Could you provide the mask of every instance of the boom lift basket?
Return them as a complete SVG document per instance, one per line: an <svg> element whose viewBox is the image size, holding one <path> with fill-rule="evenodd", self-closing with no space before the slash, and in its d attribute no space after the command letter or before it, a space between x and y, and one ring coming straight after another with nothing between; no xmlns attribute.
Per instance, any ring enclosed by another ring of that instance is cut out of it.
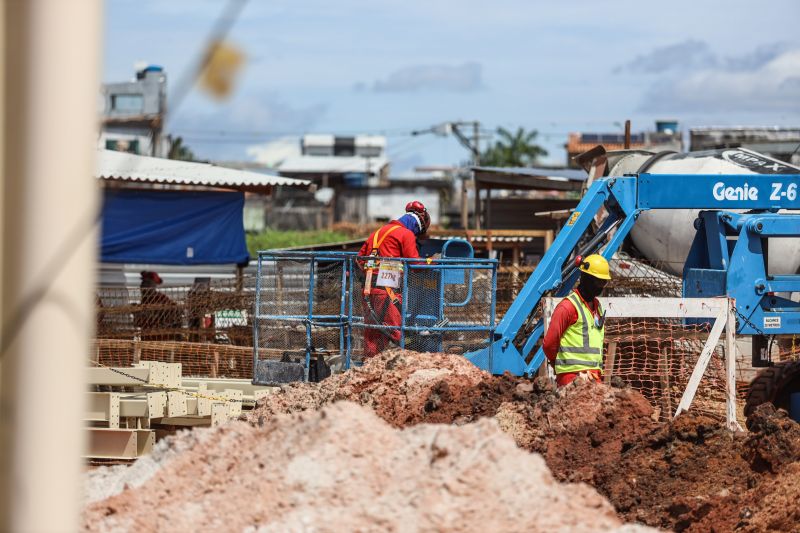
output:
<svg viewBox="0 0 800 533"><path fill-rule="evenodd" d="M366 258L347 252L308 252L274 251L259 252L254 321L253 383L272 384L294 381L317 381L330 374L329 366L347 369L363 362L364 357L394 346L419 351L461 353L487 346L494 332L497 260L473 258L473 249L466 240L450 240L442 245L442 257L434 259ZM365 292L366 273L371 267L376 275L387 262L392 264L394 288L374 280Z"/></svg>

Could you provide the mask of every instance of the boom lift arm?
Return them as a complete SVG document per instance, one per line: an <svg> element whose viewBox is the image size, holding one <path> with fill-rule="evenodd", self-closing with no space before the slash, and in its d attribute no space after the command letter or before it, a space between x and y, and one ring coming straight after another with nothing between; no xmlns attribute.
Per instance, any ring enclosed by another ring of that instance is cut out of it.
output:
<svg viewBox="0 0 800 533"><path fill-rule="evenodd" d="M466 354L467 358L479 367L498 375L507 372L516 375L531 374L537 370L544 360L544 353L540 347L528 363L530 354L543 335L543 319L536 320L529 332L523 328L534 319L532 315L545 293L552 292L557 296L566 296L577 281L579 273L572 260L575 256L599 253L609 260L619 248L641 212L652 209L746 209L760 211L761 229L745 215L727 213L741 232L763 233L765 227L776 236L800 236L800 215L776 215L777 209L800 209L797 191L800 175L755 174L743 175L657 175L644 174L598 179L591 186L498 325L491 343L485 348ZM800 277L786 276L769 281L764 269L763 279L749 290L766 295L768 290L800 290ZM711 251L713 265L705 268L726 271L724 276L730 278L727 271L734 257L724 234L716 239L717 252ZM746 299L750 295L729 293L747 291L741 264L737 263L737 281L732 286L724 285L729 296ZM602 207L609 213L595 235L587 241L585 235ZM692 247L695 266L705 266L710 260L698 260L703 254L702 245L711 243L712 239L698 243L698 237ZM800 311L794 307L798 320L794 324L800 324ZM738 324L737 329L743 329L747 324L746 320ZM759 256L761 248L749 254ZM707 227L704 236L713 234ZM707 245L706 255L713 248ZM753 248L747 242L743 248ZM750 272L754 279L758 272ZM720 262L725 255L727 263Z"/></svg>

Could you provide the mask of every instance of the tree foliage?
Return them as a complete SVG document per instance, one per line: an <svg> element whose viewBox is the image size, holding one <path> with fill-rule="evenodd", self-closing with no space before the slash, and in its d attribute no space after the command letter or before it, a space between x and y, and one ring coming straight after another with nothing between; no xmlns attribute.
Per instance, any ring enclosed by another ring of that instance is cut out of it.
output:
<svg viewBox="0 0 800 533"><path fill-rule="evenodd" d="M195 155L189 147L184 144L182 137L178 136L174 138L170 138L171 143L167 158L170 159L186 161L196 161Z"/></svg>
<svg viewBox="0 0 800 533"><path fill-rule="evenodd" d="M535 142L538 135L538 130L525 131L521 126L514 133L500 126L497 131L498 139L481 154L481 164L485 166L511 167L530 166L537 164L540 157L545 156L549 153Z"/></svg>

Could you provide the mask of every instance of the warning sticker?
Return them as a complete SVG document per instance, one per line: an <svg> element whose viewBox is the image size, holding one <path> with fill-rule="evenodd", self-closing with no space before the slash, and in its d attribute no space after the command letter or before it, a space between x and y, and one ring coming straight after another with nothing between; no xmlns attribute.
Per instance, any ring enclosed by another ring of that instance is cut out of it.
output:
<svg viewBox="0 0 800 533"><path fill-rule="evenodd" d="M399 288L402 281L403 263L398 261L382 261L378 274L378 278L376 282L376 286L382 287Z"/></svg>
<svg viewBox="0 0 800 533"><path fill-rule="evenodd" d="M581 212L575 211L571 216L568 221L566 225L569 226L573 225L575 223Z"/></svg>
<svg viewBox="0 0 800 533"><path fill-rule="evenodd" d="M781 317L774 316L772 317L763 317L763 329L773 329L781 327Z"/></svg>

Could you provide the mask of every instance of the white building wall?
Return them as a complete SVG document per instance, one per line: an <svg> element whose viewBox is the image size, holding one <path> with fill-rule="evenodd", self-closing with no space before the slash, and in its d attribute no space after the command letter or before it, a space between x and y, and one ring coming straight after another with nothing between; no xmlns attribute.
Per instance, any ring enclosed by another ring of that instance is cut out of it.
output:
<svg viewBox="0 0 800 533"><path fill-rule="evenodd" d="M432 191L422 188L395 188L393 189L370 189L367 201L367 211L369 220L384 219L395 219L400 217L404 212L406 204L413 200L421 201L427 208L431 217L431 224L438 224L440 216L440 200L438 191Z"/></svg>
<svg viewBox="0 0 800 533"><path fill-rule="evenodd" d="M134 152L139 155L144 155L148 156L152 154L152 138L148 129L134 130L129 128L122 131L116 131L112 129L107 131L101 131L99 137L98 144L98 148L104 149L108 148L108 141L125 142L129 143L138 142L138 149Z"/></svg>

